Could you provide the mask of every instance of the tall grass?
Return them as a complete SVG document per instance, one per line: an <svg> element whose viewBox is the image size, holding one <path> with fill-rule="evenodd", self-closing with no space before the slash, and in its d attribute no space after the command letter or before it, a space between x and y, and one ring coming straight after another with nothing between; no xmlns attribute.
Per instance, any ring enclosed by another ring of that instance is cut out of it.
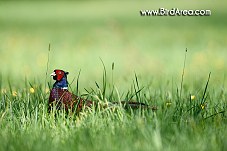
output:
<svg viewBox="0 0 227 151"><path fill-rule="evenodd" d="M16 89L9 84L9 89L2 90L1 96L0 113L0 150L97 150L226 150L226 108L226 102L225 97L227 94L223 89L213 87L209 84L210 76L206 82L196 81L200 83L200 89L205 90L196 92L198 88L194 88L193 91L196 96L192 97L192 93L185 89L180 100L178 100L178 93L176 88L168 93L164 86L153 89L149 86L145 85L140 85L140 79L135 73L135 79L132 83L132 86L127 93L123 93L120 99L132 100L145 102L152 106L157 106L158 110L153 111L148 109L126 110L119 106L111 106L103 108L102 105L106 101L119 100L119 94L116 87L113 92L113 87L106 79L105 67L104 70L102 87L98 86L85 95L102 104L97 108L90 109L86 109L78 115L73 115L67 116L63 110L59 112L54 111L50 113L47 112L47 105L49 92L45 92L45 87L43 84L26 82L23 89L19 87ZM187 87L192 87L188 84ZM35 89L32 92L31 88Z"/></svg>

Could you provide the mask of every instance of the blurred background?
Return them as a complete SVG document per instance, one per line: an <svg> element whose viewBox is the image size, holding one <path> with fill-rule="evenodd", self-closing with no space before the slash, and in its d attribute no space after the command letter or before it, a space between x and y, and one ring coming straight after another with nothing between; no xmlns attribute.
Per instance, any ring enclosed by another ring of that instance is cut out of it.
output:
<svg viewBox="0 0 227 151"><path fill-rule="evenodd" d="M172 2L168 1L60 1L55 2L49 1L0 1L0 61L1 59L0 71L4 79L11 79L18 84L17 80L24 81L25 77L30 80L38 80L44 82L47 65L48 55L48 45L51 44L51 50L49 56L49 65L48 74L57 68L63 69L70 72L69 81L78 75L80 69L81 73L80 79L81 83L84 87L94 86L94 81L102 80L103 67L100 58L102 59L107 69L107 75L111 78L111 66L114 61L114 77L116 84L126 83L132 80L135 73L146 82L163 79L171 80L173 78L180 80L184 61L185 49L188 49L185 72L185 78L193 81L203 77L205 82L210 71L214 81L223 83L227 72L227 35L227 19L226 2L202 1L181 1ZM157 17L140 16L140 10L153 9L158 9L161 7L169 9L173 8L186 9L211 9L212 16L196 17L171 17L167 16Z"/></svg>

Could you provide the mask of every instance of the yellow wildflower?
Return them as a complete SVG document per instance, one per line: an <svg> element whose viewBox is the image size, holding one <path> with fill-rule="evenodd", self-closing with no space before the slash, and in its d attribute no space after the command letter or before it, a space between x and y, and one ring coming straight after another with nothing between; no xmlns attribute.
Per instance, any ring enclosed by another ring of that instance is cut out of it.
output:
<svg viewBox="0 0 227 151"><path fill-rule="evenodd" d="M15 91L13 91L12 94L15 98L17 96L17 92Z"/></svg>
<svg viewBox="0 0 227 151"><path fill-rule="evenodd" d="M170 107L172 103L170 102L166 102L166 106L169 107Z"/></svg>
<svg viewBox="0 0 227 151"><path fill-rule="evenodd" d="M3 95L4 93L5 95L7 91L4 87L2 90Z"/></svg>
<svg viewBox="0 0 227 151"><path fill-rule="evenodd" d="M49 88L46 88L45 91L47 94L49 92Z"/></svg>
<svg viewBox="0 0 227 151"><path fill-rule="evenodd" d="M191 95L191 100L194 100L196 98L195 95Z"/></svg>
<svg viewBox="0 0 227 151"><path fill-rule="evenodd" d="M200 105L202 110L205 109L205 105L203 104Z"/></svg>
<svg viewBox="0 0 227 151"><path fill-rule="evenodd" d="M34 93L35 91L35 89L31 87L30 89L30 93Z"/></svg>

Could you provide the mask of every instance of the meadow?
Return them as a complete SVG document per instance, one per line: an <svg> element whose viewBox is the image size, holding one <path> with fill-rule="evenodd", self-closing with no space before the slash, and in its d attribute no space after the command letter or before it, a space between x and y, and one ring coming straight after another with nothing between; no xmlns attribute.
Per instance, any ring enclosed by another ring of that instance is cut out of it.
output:
<svg viewBox="0 0 227 151"><path fill-rule="evenodd" d="M182 150L227 150L226 113L227 103L226 76L227 72L226 49L227 35L225 2L201 1L184 2L180 1L172 2L165 1L161 2L151 1L60 1L56 2L48 1L0 1L0 58L1 62L0 69L1 76L0 87L0 150L14 151L25 150L122 150L165 150L169 151ZM53 81L49 76L52 71L59 68L69 72L70 91L83 97L88 97L96 102L127 100L131 99L135 101L146 103L158 109L153 111L149 109L125 110L120 106L105 108L88 109L77 115L66 116L65 111L47 113L47 105L49 94ZM194 9L209 9L213 12L211 16L199 17L178 16L172 17L167 16L159 17L140 16L140 9L157 9L161 7L167 8Z"/></svg>

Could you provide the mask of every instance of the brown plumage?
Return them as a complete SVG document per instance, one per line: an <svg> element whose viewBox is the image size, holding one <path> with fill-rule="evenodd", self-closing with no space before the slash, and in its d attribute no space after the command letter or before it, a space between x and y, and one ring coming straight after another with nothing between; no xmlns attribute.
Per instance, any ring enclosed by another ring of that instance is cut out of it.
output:
<svg viewBox="0 0 227 151"><path fill-rule="evenodd" d="M57 88L53 88L50 93L49 102L49 110L55 106L57 110L63 108L67 111L69 110L74 111L76 107L76 111L77 113L81 111L84 105L88 107L92 107L93 102L89 100L85 100L73 94L66 89Z"/></svg>

